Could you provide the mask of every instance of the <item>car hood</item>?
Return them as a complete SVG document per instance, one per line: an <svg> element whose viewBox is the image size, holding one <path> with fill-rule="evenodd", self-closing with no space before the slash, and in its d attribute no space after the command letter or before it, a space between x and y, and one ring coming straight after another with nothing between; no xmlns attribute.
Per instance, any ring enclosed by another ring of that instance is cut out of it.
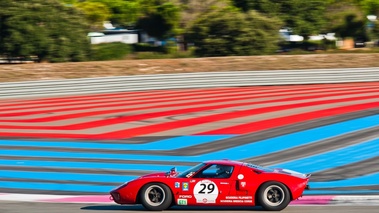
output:
<svg viewBox="0 0 379 213"><path fill-rule="evenodd" d="M158 177L165 177L169 176L167 174L167 172L159 172L155 173L152 173L141 176L138 178L143 178Z"/></svg>

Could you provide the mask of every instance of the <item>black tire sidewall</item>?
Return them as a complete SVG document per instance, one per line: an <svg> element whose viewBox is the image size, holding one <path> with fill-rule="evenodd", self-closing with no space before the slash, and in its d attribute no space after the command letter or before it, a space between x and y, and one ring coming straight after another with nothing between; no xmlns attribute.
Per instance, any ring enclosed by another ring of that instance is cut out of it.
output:
<svg viewBox="0 0 379 213"><path fill-rule="evenodd" d="M173 199L171 190L170 189L167 185L160 183L150 183L143 186L139 194L141 203L146 209L154 211L161 211L166 209L169 208L172 203L172 199ZM145 196L146 190L150 187L155 185L158 186L162 188L165 194L165 199L161 204L157 206L153 206L148 203L145 199Z"/></svg>
<svg viewBox="0 0 379 213"><path fill-rule="evenodd" d="M258 191L257 196L258 196L257 199L259 205L263 207L263 209L271 211L280 211L287 207L291 200L290 195L290 193L287 187L283 184L279 182L269 182L262 184ZM284 199L281 204L277 205L278 206L273 206L268 203L266 203L264 197L266 196L264 193L267 188L274 185L279 187L283 190L285 198Z"/></svg>

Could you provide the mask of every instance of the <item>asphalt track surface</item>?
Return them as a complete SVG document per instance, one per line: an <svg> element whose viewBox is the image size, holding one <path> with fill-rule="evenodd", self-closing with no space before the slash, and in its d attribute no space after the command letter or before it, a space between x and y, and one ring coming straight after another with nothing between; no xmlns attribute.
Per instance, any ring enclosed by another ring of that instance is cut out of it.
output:
<svg viewBox="0 0 379 213"><path fill-rule="evenodd" d="M35 213L45 212L52 213L108 213L124 212L133 213L152 212L150 211L146 211L141 205L133 206L105 205L83 204L62 204L40 203L0 202L0 213L18 213L22 212ZM348 205L336 206L331 205L329 206L289 206L280 212L287 213L323 213L327 212L340 213L376 213L378 209L378 206L362 206L364 205L352 206ZM268 212L256 207L248 208L223 208L201 207L174 207L171 209L163 212L178 213L182 212L186 213L195 212L218 212L229 213L236 212L240 213L249 212Z"/></svg>
<svg viewBox="0 0 379 213"><path fill-rule="evenodd" d="M306 173L312 173L310 194L379 194L379 82L339 84L241 87L142 91L105 94L40 98L0 100L0 193L19 193L77 195L107 194L109 190L122 183L144 174L156 171L166 171L175 165L181 171L202 161L225 158L252 162L266 166L287 168Z"/></svg>

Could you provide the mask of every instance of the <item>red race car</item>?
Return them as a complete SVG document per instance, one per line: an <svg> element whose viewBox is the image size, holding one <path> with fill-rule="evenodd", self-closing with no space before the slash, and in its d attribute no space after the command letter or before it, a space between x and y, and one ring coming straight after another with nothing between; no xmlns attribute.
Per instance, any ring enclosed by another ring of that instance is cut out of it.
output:
<svg viewBox="0 0 379 213"><path fill-rule="evenodd" d="M283 209L293 200L297 199L302 196L303 191L308 188L308 183L310 174L304 174L284 169L273 169L259 166L254 164L236 161L222 160L217 161L208 161L197 165L181 173L177 173L175 167L169 172L154 173L143 176L126 183L111 191L111 197L117 204L142 204L147 210L163 210L175 205L184 205L199 206L203 205L224 206L261 206L266 210L275 210L279 211Z"/></svg>

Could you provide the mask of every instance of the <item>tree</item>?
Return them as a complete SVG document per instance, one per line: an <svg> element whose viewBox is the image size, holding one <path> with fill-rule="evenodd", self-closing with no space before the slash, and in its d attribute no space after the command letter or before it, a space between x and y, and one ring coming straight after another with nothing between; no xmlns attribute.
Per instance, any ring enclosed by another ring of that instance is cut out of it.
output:
<svg viewBox="0 0 379 213"><path fill-rule="evenodd" d="M86 0L92 2L100 3L104 5L110 10L110 14L109 21L111 21L114 26L123 27L129 27L134 26L139 18L143 16L144 12L144 9L149 8L151 3L151 2L144 0Z"/></svg>
<svg viewBox="0 0 379 213"><path fill-rule="evenodd" d="M327 9L326 14L328 25L328 30L336 33L338 37L346 38L350 37L356 39L365 40L365 41L369 40L368 35L366 28L366 18L363 12L357 4L357 3L352 0L335 0L329 5Z"/></svg>
<svg viewBox="0 0 379 213"><path fill-rule="evenodd" d="M40 61L62 62L63 61L82 61L86 59L89 53L89 42L87 36L87 26L82 15L75 9L71 7L65 6L56 0L20 0L16 1L8 0L2 0L2 8L0 11L0 55L11 57L20 57L37 56Z"/></svg>
<svg viewBox="0 0 379 213"><path fill-rule="evenodd" d="M144 11L146 12L137 22L136 27L145 31L149 35L156 38L161 39L166 39L175 36L177 32L179 24L180 14L180 10L179 6L169 1L158 1L149 8L149 10Z"/></svg>
<svg viewBox="0 0 379 213"><path fill-rule="evenodd" d="M259 12L263 13L271 17L277 17L283 20L283 27L288 27L292 29L294 33L302 35L306 38L310 35L317 34L322 31L325 24L325 18L324 16L328 2L329 1L323 0L309 0L307 1L301 0L238 0L233 0L234 5L240 8L244 11L255 10Z"/></svg>
<svg viewBox="0 0 379 213"><path fill-rule="evenodd" d="M360 5L363 11L366 15L375 15L379 16L379 0L357 0L358 5Z"/></svg>
<svg viewBox="0 0 379 213"><path fill-rule="evenodd" d="M94 2L86 1L84 2L80 2L75 4L75 8L76 7L82 11L85 15L87 21L93 30L103 29L103 25L105 21L108 21L111 16L110 11L107 6L100 2Z"/></svg>
<svg viewBox="0 0 379 213"><path fill-rule="evenodd" d="M200 16L198 20L193 25L188 34L188 37L190 41L194 42L196 48L195 53L199 56L217 56L240 55L260 55L274 52L277 48L277 43L279 40L279 36L278 32L281 24L278 20L266 17L254 11L251 11L246 14L232 8L227 8L219 10L213 11Z"/></svg>
<svg viewBox="0 0 379 213"><path fill-rule="evenodd" d="M211 11L226 8L231 6L230 0L178 0L180 5L181 10L179 24L178 37L178 41L180 49L186 51L188 47L188 43L185 35L188 31L193 25L195 20L200 16Z"/></svg>

